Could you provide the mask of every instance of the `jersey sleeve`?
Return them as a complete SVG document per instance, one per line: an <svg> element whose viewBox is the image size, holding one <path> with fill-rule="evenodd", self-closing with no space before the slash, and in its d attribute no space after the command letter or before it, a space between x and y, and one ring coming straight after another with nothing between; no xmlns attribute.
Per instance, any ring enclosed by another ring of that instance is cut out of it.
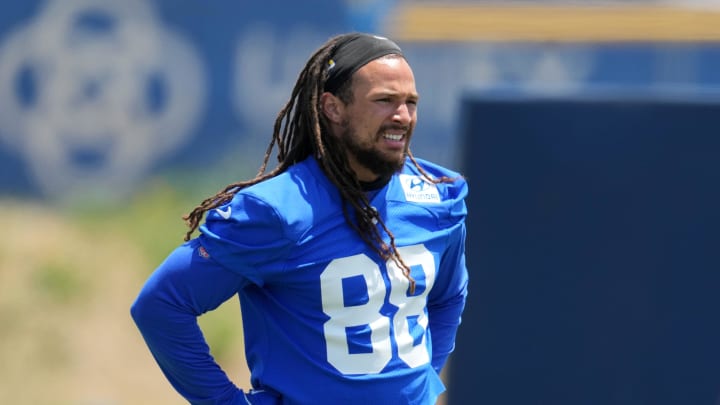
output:
<svg viewBox="0 0 720 405"><path fill-rule="evenodd" d="M243 277L228 271L217 264L208 257L196 239L176 248L148 279L131 307L131 315L157 363L173 387L192 404L212 404L216 403L245 404L245 394L231 382L226 374L214 360L197 322L198 316L217 307L236 293L246 281Z"/></svg>
<svg viewBox="0 0 720 405"><path fill-rule="evenodd" d="M465 260L465 252L466 230L465 220L467 209L464 199L467 194L467 186L464 180L458 179L452 187L445 217L441 219L442 226L448 228L448 247L441 259L436 282L428 297L428 311L430 335L432 340L433 353L432 364L434 369L439 373L443 367L454 347L456 333L461 321L461 316L465 306L468 289L468 273Z"/></svg>
<svg viewBox="0 0 720 405"><path fill-rule="evenodd" d="M225 205L208 212L206 221L200 229L201 233L198 239L213 259L224 267L243 276L254 284L263 285L266 272L262 270L275 263L281 264L283 259L287 254L292 244L286 233L282 218L274 207L254 195L241 192L237 194L233 200Z"/></svg>

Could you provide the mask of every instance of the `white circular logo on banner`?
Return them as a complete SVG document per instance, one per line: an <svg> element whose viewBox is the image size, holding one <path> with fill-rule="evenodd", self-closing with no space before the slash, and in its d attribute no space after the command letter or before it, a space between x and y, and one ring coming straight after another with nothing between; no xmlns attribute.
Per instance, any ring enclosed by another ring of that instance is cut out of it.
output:
<svg viewBox="0 0 720 405"><path fill-rule="evenodd" d="M63 198L90 193L103 193L103 197L120 195L128 191L157 159L177 149L190 135L200 119L206 96L204 68L195 50L177 35L163 28L147 2L139 0L108 1L98 0L54 0L47 3L34 18L7 36L0 48L0 137L24 157L40 189L51 197Z"/></svg>

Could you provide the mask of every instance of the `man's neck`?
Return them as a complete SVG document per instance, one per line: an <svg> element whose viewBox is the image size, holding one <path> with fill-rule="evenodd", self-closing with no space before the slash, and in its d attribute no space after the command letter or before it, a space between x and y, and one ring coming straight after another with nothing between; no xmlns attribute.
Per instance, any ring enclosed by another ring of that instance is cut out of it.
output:
<svg viewBox="0 0 720 405"><path fill-rule="evenodd" d="M391 179L392 175L386 176L379 176L374 180L369 182L360 180L360 184L363 191L371 191L380 189L384 187Z"/></svg>

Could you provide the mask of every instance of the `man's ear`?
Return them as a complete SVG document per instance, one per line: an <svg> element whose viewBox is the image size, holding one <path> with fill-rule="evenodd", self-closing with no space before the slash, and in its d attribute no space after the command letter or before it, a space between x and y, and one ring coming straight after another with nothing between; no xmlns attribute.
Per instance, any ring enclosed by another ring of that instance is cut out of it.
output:
<svg viewBox="0 0 720 405"><path fill-rule="evenodd" d="M344 107L344 103L336 96L329 92L325 92L321 95L320 104L322 112L328 120L332 123L336 124L340 124L342 120L342 112Z"/></svg>

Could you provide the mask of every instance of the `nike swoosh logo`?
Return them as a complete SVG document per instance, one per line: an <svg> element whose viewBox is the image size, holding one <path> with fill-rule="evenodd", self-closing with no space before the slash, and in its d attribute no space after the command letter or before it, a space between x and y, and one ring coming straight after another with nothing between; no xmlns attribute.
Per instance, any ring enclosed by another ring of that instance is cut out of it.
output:
<svg viewBox="0 0 720 405"><path fill-rule="evenodd" d="M224 219L226 219L226 220L230 218L232 209L230 206L229 206L224 209L216 208L217 213Z"/></svg>

